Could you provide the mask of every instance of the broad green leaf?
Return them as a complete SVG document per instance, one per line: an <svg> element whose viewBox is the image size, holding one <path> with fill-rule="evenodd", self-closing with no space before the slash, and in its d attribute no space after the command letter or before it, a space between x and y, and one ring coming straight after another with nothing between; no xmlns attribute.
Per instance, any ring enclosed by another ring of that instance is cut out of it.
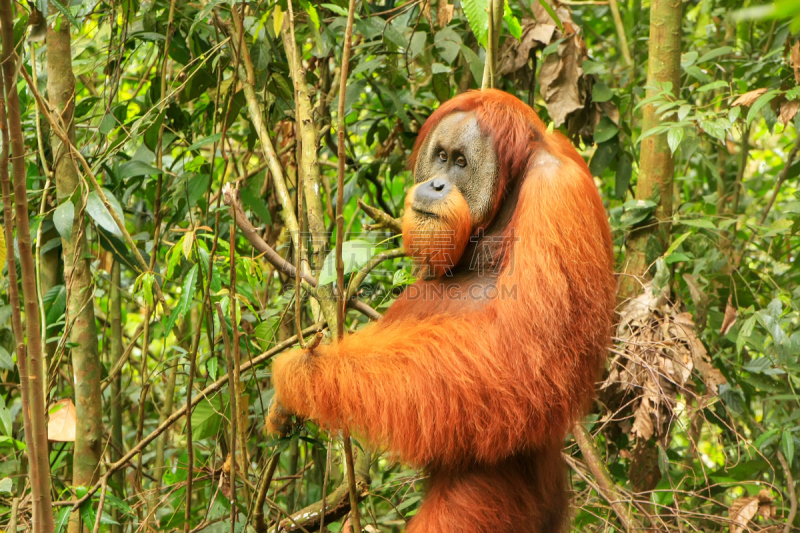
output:
<svg viewBox="0 0 800 533"><path fill-rule="evenodd" d="M794 443L794 439L790 428L785 428L782 433L781 444L781 449L790 468L792 467L795 452Z"/></svg>
<svg viewBox="0 0 800 533"><path fill-rule="evenodd" d="M599 144L609 140L618 134L619 128L607 117L603 117L598 124L594 133L594 141Z"/></svg>
<svg viewBox="0 0 800 533"><path fill-rule="evenodd" d="M522 30L520 22L514 15L509 5L508 0L505 0L504 7L504 19L508 26L509 32L515 39L520 40L522 34Z"/></svg>
<svg viewBox="0 0 800 533"><path fill-rule="evenodd" d="M596 82L592 88L592 101L600 103L605 102L610 100L613 96L613 92L608 86L601 82Z"/></svg>
<svg viewBox="0 0 800 533"><path fill-rule="evenodd" d="M195 264L185 276L180 299L167 320L164 325L165 334L168 334L173 328L176 322L179 318L184 316L191 306L196 290L196 285L199 268L199 264Z"/></svg>
<svg viewBox="0 0 800 533"><path fill-rule="evenodd" d="M194 143L187 148L187 151L191 151L196 150L204 146L220 141L222 137L222 132L219 132L212 135L206 137Z"/></svg>
<svg viewBox="0 0 800 533"><path fill-rule="evenodd" d="M470 28L473 32L479 44L485 48L487 47L488 31L488 16L489 0L462 0L462 7L467 18ZM478 80L481 79L481 76L474 78Z"/></svg>
<svg viewBox="0 0 800 533"><path fill-rule="evenodd" d="M92 190L87 197L86 211L97 224L110 233L118 237L122 238L122 233L120 229L96 192ZM111 199L110 193L104 191L112 207L116 209Z"/></svg>
<svg viewBox="0 0 800 533"><path fill-rule="evenodd" d="M675 239L667 250L664 255L665 258L673 254L677 249L692 233L690 232L686 232L681 235Z"/></svg>
<svg viewBox="0 0 800 533"><path fill-rule="evenodd" d="M219 429L222 420L220 414L222 407L222 396L218 394L210 399L204 398L194 407L191 418L192 426L192 441L201 440L216 435Z"/></svg>
<svg viewBox="0 0 800 533"><path fill-rule="evenodd" d="M53 214L53 222L56 229L64 241L68 242L70 241L74 218L74 205L71 200L67 200L56 208Z"/></svg>
<svg viewBox="0 0 800 533"><path fill-rule="evenodd" d="M673 127L669 129L667 137L668 143L672 153L674 154L677 150L684 137L684 131L683 127Z"/></svg>
<svg viewBox="0 0 800 533"><path fill-rule="evenodd" d="M153 166L138 160L132 160L120 165L118 171L118 177L123 180L131 177L140 176L147 176L161 174L160 170Z"/></svg>
<svg viewBox="0 0 800 533"><path fill-rule="evenodd" d="M728 86L728 82L721 80L716 81L702 86L697 89L696 92L705 92L713 90L719 88Z"/></svg>
<svg viewBox="0 0 800 533"><path fill-rule="evenodd" d="M218 365L218 361L217 357L213 356L206 362L206 367L210 378L215 381L217 380Z"/></svg>
<svg viewBox="0 0 800 533"><path fill-rule="evenodd" d="M680 219L678 223L688 226L714 230L718 229L711 220L706 218L702 218L698 219Z"/></svg>
<svg viewBox="0 0 800 533"><path fill-rule="evenodd" d="M465 45L461 45L461 51L467 61L471 72L475 80L481 80L483 75L484 65L484 61L471 49Z"/></svg>
<svg viewBox="0 0 800 533"><path fill-rule="evenodd" d="M779 91L775 90L771 90L760 96L753 104L750 108L746 118L746 122L749 126L760 110L779 94Z"/></svg>
<svg viewBox="0 0 800 533"><path fill-rule="evenodd" d="M698 59L696 63L702 63L718 57L724 55L731 53L733 50L733 48L729 46L723 46L710 51L705 54Z"/></svg>

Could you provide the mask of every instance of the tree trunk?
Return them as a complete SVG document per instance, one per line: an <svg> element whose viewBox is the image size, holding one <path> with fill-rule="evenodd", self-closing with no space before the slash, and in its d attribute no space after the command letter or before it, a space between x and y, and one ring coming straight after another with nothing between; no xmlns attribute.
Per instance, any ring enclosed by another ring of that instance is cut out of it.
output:
<svg viewBox="0 0 800 533"><path fill-rule="evenodd" d="M0 0L0 26L2 30L2 58L3 81L7 110L0 118L3 145L2 149L3 181L6 226L10 225L10 189L7 177L8 146L11 150L14 185L15 225L17 229L17 245L19 253L22 277L22 288L26 321L27 350L23 345L20 305L16 285L9 291L12 298L15 336L20 370L21 388L27 386L23 393L23 401L28 394L30 400L23 406L30 410L23 415L26 428L26 441L32 449L29 454L34 515L33 531L51 533L54 528L50 490L50 476L46 421L46 401L43 393L44 383L40 320L28 212L25 160L25 149L21 123L19 98L16 86L16 53L14 49L13 20L11 0ZM9 238L11 231L9 226L7 230L9 268L13 268L13 240Z"/></svg>
<svg viewBox="0 0 800 533"><path fill-rule="evenodd" d="M97 335L94 312L94 289L89 265L83 220L83 201L80 194L74 194L79 188L79 176L68 148L53 134L51 140L53 155L53 167L59 204L71 198L75 212L70 239L63 242L65 284L67 288L67 324L71 325L70 340L73 345L71 352L74 375L77 423L73 459L73 486L88 486L97 481L102 442L101 366L98 354ZM57 32L49 26L47 38L48 96L52 108L60 112L60 119L68 133L70 142L75 143L75 132L73 119L75 83L71 59L69 24L63 22ZM69 533L80 533L80 518L78 513L72 513L69 525Z"/></svg>
<svg viewBox="0 0 800 533"><path fill-rule="evenodd" d="M109 307L108 316L110 323L109 348L110 368L115 368L123 353L122 338L121 309L121 269L119 261L115 261L112 267L111 276L111 285L109 293ZM122 427L121 373L118 373L111 383L110 403L111 409L111 460L116 463L121 457L123 452ZM123 470L119 470L113 476L114 483L124 491ZM122 533L123 529L121 525L111 525L112 533ZM112 509L112 518L118 521L119 515L118 510ZM115 494L121 498L125 497L125 493Z"/></svg>
<svg viewBox="0 0 800 533"><path fill-rule="evenodd" d="M669 237L668 223L672 215L674 161L667 139L667 133L647 137L641 144L638 181L636 191L636 199L643 200L658 198L656 221L632 232L628 240L625 273L620 289L620 296L624 298L636 295L640 285L635 278L645 275L649 266L646 250L654 238L659 248L664 249ZM678 95L680 87L681 24L681 0L652 0L651 5L647 87L653 87L657 83L672 82L672 95ZM655 113L656 106L651 104L643 108L642 134L661 124L661 120ZM656 94L651 88L645 93L648 98Z"/></svg>

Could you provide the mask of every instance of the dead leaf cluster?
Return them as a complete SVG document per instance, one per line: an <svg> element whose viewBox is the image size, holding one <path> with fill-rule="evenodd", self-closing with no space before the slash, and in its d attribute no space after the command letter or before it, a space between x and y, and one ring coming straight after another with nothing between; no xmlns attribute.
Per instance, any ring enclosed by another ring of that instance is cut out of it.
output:
<svg viewBox="0 0 800 533"><path fill-rule="evenodd" d="M775 505L773 505L773 498L768 489L760 489L758 496L737 498L731 505L729 509L729 515L731 522L731 533L742 533L745 531L749 531L748 526L749 522L758 516L768 519L773 518L777 516L777 510Z"/></svg>
<svg viewBox="0 0 800 533"><path fill-rule="evenodd" d="M535 18L522 20L522 32L520 40L507 38L501 48L497 74L514 80L516 85L526 87L533 93L536 67L536 52L556 43L557 49L545 56L539 75L540 93L543 97L548 112L556 127L566 124L570 136L574 139L579 137L591 141L595 128L604 114L608 115L614 122L618 122L618 110L611 102L600 104L593 102L591 96L595 78L583 71L582 64L588 57L587 48L579 27L572 20L570 10L554 0L550 2L561 23L561 29L541 4L534 2L532 6Z"/></svg>
<svg viewBox="0 0 800 533"><path fill-rule="evenodd" d="M609 402L632 410L633 422L627 420L621 424L621 430L642 442L667 435L678 393L698 396L697 384L692 375L697 375L705 385L705 392L698 399L698 404L704 404L717 393L718 386L726 382L725 378L712 364L705 348L695 331L695 325L690 313L682 312L679 305L670 303L665 294L654 294L652 284L647 283L644 293L625 304L621 311L617 332L617 354L612 361L610 372L601 389Z"/></svg>

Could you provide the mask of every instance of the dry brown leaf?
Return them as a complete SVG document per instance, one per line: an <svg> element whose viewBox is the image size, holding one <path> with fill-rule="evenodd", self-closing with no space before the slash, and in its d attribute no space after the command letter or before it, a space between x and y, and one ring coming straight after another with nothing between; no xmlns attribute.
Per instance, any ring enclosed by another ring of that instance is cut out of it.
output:
<svg viewBox="0 0 800 533"><path fill-rule="evenodd" d="M648 440L653 436L655 429L653 419L659 415L657 410L659 402L657 386L651 379L644 386L644 393L635 414L634 421L631 432L637 439Z"/></svg>
<svg viewBox="0 0 800 533"><path fill-rule="evenodd" d="M431 12L431 7L430 0L428 0L424 2L422 10L423 14L423 15L428 22L430 27L433 28L433 22Z"/></svg>
<svg viewBox="0 0 800 533"><path fill-rule="evenodd" d="M563 40L558 46L557 52L547 55L541 68L539 78L541 90L548 112L556 128L565 123L568 115L576 111L583 109L585 101L581 94L579 83L583 76L582 63L587 57L585 44L578 33L574 33Z"/></svg>
<svg viewBox="0 0 800 533"><path fill-rule="evenodd" d="M48 440L60 442L74 442L76 434L76 409L71 399L67 398L56 402L50 410L47 433L48 433Z"/></svg>
<svg viewBox="0 0 800 533"><path fill-rule="evenodd" d="M759 508L759 497L744 497L736 499L731 505L729 511L729 515L732 522L731 533L742 533L745 529L750 520L754 518L758 512Z"/></svg>
<svg viewBox="0 0 800 533"><path fill-rule="evenodd" d="M796 83L800 84L800 40L797 40L791 49L791 61L794 71Z"/></svg>
<svg viewBox="0 0 800 533"><path fill-rule="evenodd" d="M732 107L741 106L749 107L763 94L767 92L767 88L762 88L750 91L741 95L732 103Z"/></svg>
<svg viewBox="0 0 800 533"><path fill-rule="evenodd" d="M453 18L454 7L455 6L448 4L447 0L439 0L437 11L437 23L440 28L447 26Z"/></svg>
<svg viewBox="0 0 800 533"><path fill-rule="evenodd" d="M776 508L772 503L774 499L768 489L762 488L756 497L745 497L735 500L731 505L729 511L729 515L734 524L730 533L741 533L746 528L748 523L757 515L768 519L776 516Z"/></svg>
<svg viewBox="0 0 800 533"><path fill-rule="evenodd" d="M732 306L729 298L727 303L724 318L720 330L721 335L727 335L727 334L735 323L738 317L738 312L736 308Z"/></svg>
<svg viewBox="0 0 800 533"><path fill-rule="evenodd" d="M783 102L780 107L779 119L784 126L788 125L794 118L800 108L800 100L792 100Z"/></svg>

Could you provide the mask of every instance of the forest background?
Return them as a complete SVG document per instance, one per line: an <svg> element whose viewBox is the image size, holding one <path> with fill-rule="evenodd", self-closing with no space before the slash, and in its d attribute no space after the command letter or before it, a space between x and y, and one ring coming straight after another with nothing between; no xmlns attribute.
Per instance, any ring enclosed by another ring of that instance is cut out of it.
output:
<svg viewBox="0 0 800 533"><path fill-rule="evenodd" d="M618 325L592 413L568 437L563 451L570 469L573 531L799 531L797 480L800 476L800 156L800 1L777 0L775 4L728 0L381 0L377 1L231 0L0 0L2 80L0 176L4 212L0 293L0 527L10 532L259 531L343 531L345 517L371 532L400 532L418 509L425 487L423 475L354 440L306 424L282 439L264 435L264 416L271 398L269 358L293 346L318 342L341 324L351 333L377 317L414 278L396 224L411 177L406 165L418 128L440 103L466 90L495 86L530 103L549 127L566 133L587 162L610 215L619 275ZM336 302L341 293L357 301L343 314Z"/></svg>

